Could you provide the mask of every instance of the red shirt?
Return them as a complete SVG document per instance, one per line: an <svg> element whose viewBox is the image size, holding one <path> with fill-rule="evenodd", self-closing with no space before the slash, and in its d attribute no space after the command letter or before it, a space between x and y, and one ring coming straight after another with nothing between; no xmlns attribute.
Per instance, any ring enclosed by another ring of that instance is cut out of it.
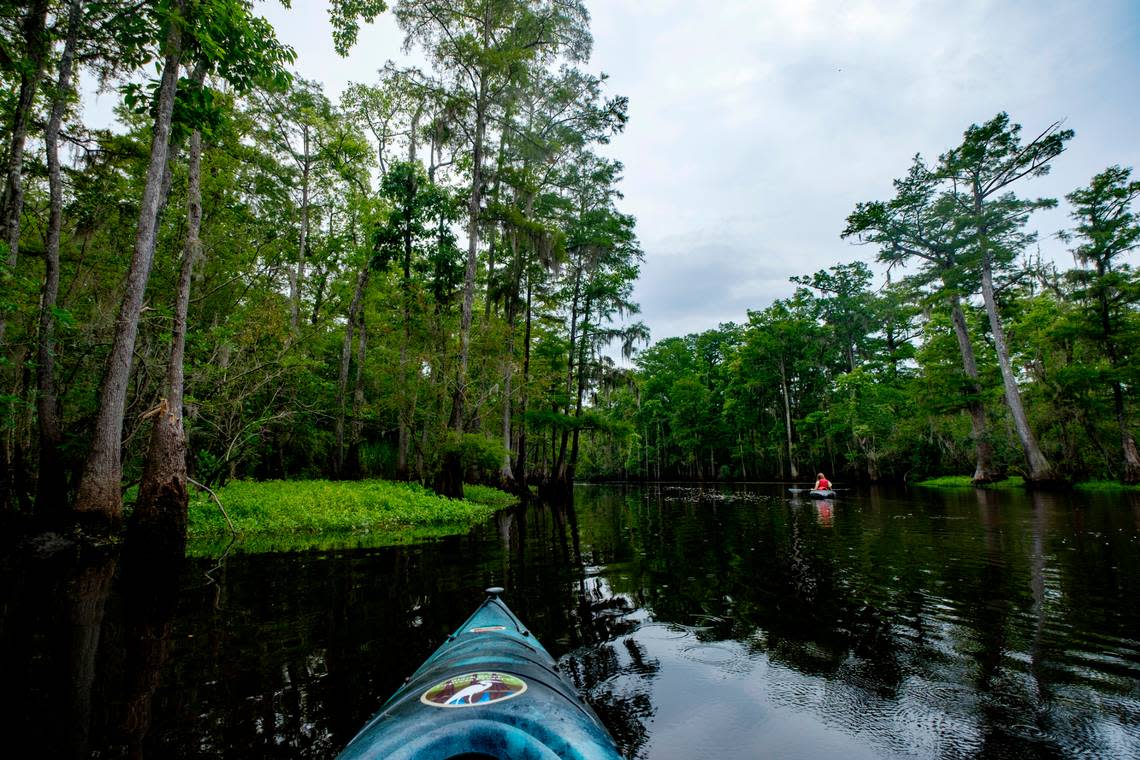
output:
<svg viewBox="0 0 1140 760"><path fill-rule="evenodd" d="M825 478L820 478L817 482L815 486L815 490L826 490L831 488L830 482Z"/></svg>

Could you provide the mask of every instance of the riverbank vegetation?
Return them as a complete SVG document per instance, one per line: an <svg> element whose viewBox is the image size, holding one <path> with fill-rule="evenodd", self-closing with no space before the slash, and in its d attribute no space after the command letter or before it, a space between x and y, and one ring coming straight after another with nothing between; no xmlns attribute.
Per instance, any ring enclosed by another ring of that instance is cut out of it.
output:
<svg viewBox="0 0 1140 760"><path fill-rule="evenodd" d="M476 485L466 488L465 499L457 500L440 496L418 484L370 480L353 482L316 480L251 482L232 481L217 491L217 498L225 507L225 516L212 498L204 493L191 500L189 507L189 535L191 539L230 535L233 531L244 537L270 533L278 539L287 534L397 533L427 529L439 534L460 533L486 519L496 511L517 502L517 497L497 489Z"/></svg>
<svg viewBox="0 0 1140 760"><path fill-rule="evenodd" d="M329 3L335 47L343 54L380 12L390 12L431 68L387 67L348 87L338 102L288 68L295 56L244 0L175 0L141 5L51 0L0 15L5 37L15 42L0 69L4 90L20 96L0 99L5 165L0 327L0 508L28 514L69 514L113 525L120 521L123 489L138 487L132 520L185 532L188 478L213 487L235 479L384 477L425 484L448 496L462 497L465 482L492 482L524 493L528 482L563 491L574 477L590 391L613 367L602 351L613 342L628 350L648 336L641 323L613 321L638 311L630 296L642 257L631 217L618 209L622 164L597 150L625 127L627 103L590 67L589 14L578 0L471 0ZM94 75L119 97L119 131L90 127L76 108L79 75ZM357 521L358 504L338 502L347 524ZM419 490L407 507L438 508Z"/></svg>

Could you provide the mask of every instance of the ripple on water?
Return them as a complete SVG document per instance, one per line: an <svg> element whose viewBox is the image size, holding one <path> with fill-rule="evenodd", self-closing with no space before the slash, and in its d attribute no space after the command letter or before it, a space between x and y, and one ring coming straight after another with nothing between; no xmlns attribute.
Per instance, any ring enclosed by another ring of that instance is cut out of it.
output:
<svg viewBox="0 0 1140 760"><path fill-rule="evenodd" d="M916 679L910 679L895 705L892 716L893 729L897 743L922 756L963 757L971 756L982 749L982 733L974 722L966 717L972 712L964 708L973 702L973 695L969 689L960 685Z"/></svg>
<svg viewBox="0 0 1140 760"><path fill-rule="evenodd" d="M637 632L638 638L643 638L651 640L662 640L660 641L683 639L694 635L692 630L675 624L651 622L642 625Z"/></svg>
<svg viewBox="0 0 1140 760"><path fill-rule="evenodd" d="M1006 727L1003 732L1020 740L1022 744L1034 744L1041 748L1041 754L1057 755L1075 758L1131 758L1140 757L1140 736L1135 733L1129 736L1127 730L1119 724L1100 717L1084 717L1074 720L1069 716L1055 716L1042 712L1037 723L1017 722Z"/></svg>
<svg viewBox="0 0 1140 760"><path fill-rule="evenodd" d="M681 656L694 662L715 667L724 672L736 674L743 674L752 670L754 666L754 658L739 646L716 643L701 643L681 647L679 651Z"/></svg>

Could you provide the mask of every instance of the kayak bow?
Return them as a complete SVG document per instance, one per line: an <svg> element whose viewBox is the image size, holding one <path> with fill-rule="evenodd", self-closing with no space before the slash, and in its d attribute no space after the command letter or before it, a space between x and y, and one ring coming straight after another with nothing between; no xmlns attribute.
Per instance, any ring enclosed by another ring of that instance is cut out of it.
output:
<svg viewBox="0 0 1140 760"><path fill-rule="evenodd" d="M830 489L811 489L810 494L811 498L826 499L833 498L835 495L835 491Z"/></svg>
<svg viewBox="0 0 1140 760"><path fill-rule="evenodd" d="M487 599L464 624L441 645L382 707L340 754L340 759L437 760L462 757L534 760L621 760L615 744L594 712L559 673L552 657L498 596L502 588L491 588Z"/></svg>

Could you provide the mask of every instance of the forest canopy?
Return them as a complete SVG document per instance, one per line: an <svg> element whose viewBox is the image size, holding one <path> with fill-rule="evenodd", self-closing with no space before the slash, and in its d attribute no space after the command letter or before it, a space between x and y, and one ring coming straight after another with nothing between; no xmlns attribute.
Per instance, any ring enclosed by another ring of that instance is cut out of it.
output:
<svg viewBox="0 0 1140 760"><path fill-rule="evenodd" d="M138 4L45 0L7 9L0 21L13 44L0 72L4 93L3 294L0 310L3 451L0 490L5 510L120 519L124 493L138 485L134 517L145 520L185 512L187 481L211 485L235 478L374 477L418 480L458 497L465 481L488 481L522 491L530 480L560 488L573 481L581 433L594 425L586 401L612 342L630 347L647 336L630 299L642 257L631 216L619 210L622 165L597 150L625 126L627 104L588 63L592 41L585 7L566 0L333 2L329 10L335 48L344 54L379 13L392 13L429 68L388 66L348 88L338 101L291 69L295 54L246 0L183 0ZM85 125L75 83L89 73L119 95L117 130Z"/></svg>

